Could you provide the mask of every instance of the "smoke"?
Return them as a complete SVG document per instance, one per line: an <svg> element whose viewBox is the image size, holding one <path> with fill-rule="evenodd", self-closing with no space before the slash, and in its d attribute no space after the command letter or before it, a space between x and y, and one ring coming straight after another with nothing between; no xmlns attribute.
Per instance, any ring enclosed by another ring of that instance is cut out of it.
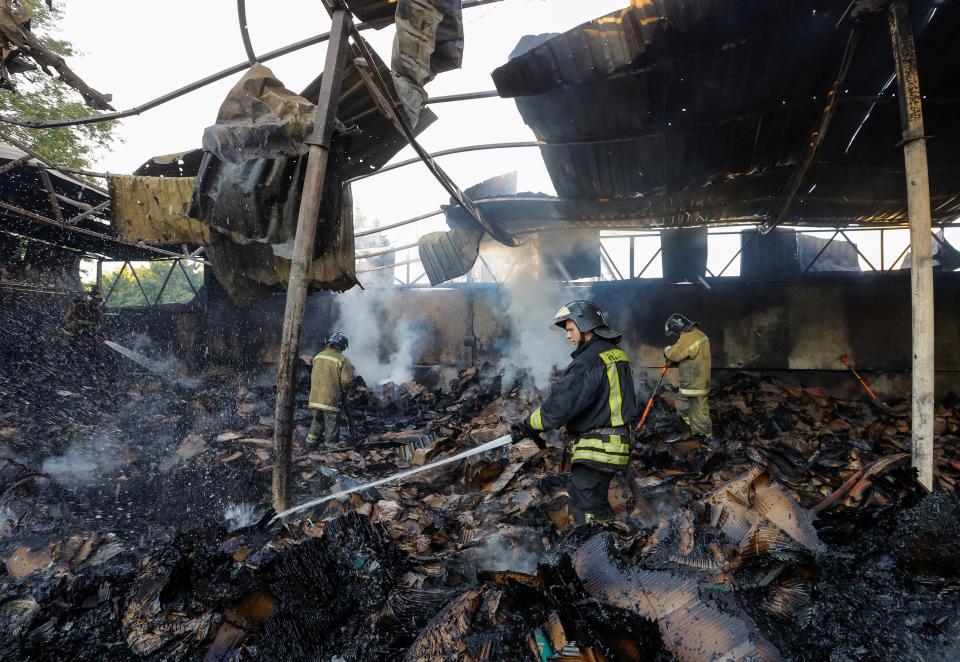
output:
<svg viewBox="0 0 960 662"><path fill-rule="evenodd" d="M341 331L350 339L347 354L360 376L369 384L381 384L386 382L403 383L411 380L416 356L418 328L414 320L407 310L409 304L399 292L387 290L362 290L355 288L337 296L338 313L333 329Z"/></svg>
<svg viewBox="0 0 960 662"><path fill-rule="evenodd" d="M101 474L115 470L124 464L120 451L120 442L109 432L99 431L86 440L73 445L62 455L45 459L41 470L59 484L74 488L86 486L95 481Z"/></svg>
<svg viewBox="0 0 960 662"><path fill-rule="evenodd" d="M469 550L466 554L466 559L469 565L479 570L509 570L526 573L530 573L535 570L544 550L537 536L530 536L528 540L522 537L518 538L509 537L501 534L495 534L485 540L483 544Z"/></svg>
<svg viewBox="0 0 960 662"><path fill-rule="evenodd" d="M509 326L510 345L503 350L504 383L508 384L519 378L524 384L542 388L549 386L550 377L554 370L569 363L569 354L573 348L566 340L563 331L551 329L551 323L558 309L564 304L577 297L558 283L545 281L533 282L513 282L505 285L508 298L506 321Z"/></svg>

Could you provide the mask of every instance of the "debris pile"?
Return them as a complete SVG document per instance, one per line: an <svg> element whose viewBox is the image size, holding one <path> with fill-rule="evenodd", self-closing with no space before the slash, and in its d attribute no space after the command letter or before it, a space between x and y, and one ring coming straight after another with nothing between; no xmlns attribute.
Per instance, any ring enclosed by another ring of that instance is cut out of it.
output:
<svg viewBox="0 0 960 662"><path fill-rule="evenodd" d="M1 412L6 447L0 470L0 547L7 571L0 579L0 654L10 658L197 659L572 659L601 660L750 658L857 659L895 650L907 659L943 653L960 642L957 544L960 404L951 396L937 409L939 493L922 498L909 469L908 403L893 403L886 409L829 398L824 392L743 375L716 389L713 410L726 439L717 449L679 435L668 401L660 403L637 446L635 483L657 511L652 518L639 507L624 479L614 480L610 496L618 521L574 528L560 466L564 439L551 433L543 450L528 440L396 482L321 504L282 524L267 525L272 429L272 374L209 374L195 389L163 383L147 375L118 375L113 384L115 404L99 401L100 421L88 410L89 400L62 396L57 444L17 406ZM434 379L354 389L340 448L309 450L295 444L294 500L298 503L461 452L500 436L541 396L504 384L493 369L473 367L445 385ZM297 410L298 439L305 435L309 414L302 399ZM904 617L889 623L889 608Z"/></svg>

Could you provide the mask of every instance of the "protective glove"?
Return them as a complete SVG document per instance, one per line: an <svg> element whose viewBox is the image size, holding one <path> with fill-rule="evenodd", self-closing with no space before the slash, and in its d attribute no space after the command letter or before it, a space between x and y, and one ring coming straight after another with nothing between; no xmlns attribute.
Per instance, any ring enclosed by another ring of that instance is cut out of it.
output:
<svg viewBox="0 0 960 662"><path fill-rule="evenodd" d="M528 424L526 420L512 423L510 427L510 434L513 441L518 442L529 436L528 428Z"/></svg>
<svg viewBox="0 0 960 662"><path fill-rule="evenodd" d="M516 422L511 425L510 434L515 443L525 438L533 441L541 450L546 448L546 443L541 434L541 431L536 430L531 427L528 420L526 419L520 422Z"/></svg>

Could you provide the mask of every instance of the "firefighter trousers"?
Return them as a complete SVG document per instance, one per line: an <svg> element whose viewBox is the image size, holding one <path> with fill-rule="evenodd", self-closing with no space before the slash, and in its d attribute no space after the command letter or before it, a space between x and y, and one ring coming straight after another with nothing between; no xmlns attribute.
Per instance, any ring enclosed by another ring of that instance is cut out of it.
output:
<svg viewBox="0 0 960 662"><path fill-rule="evenodd" d="M578 525L596 520L613 519L614 515L608 500L609 487L613 474L598 470L584 463L574 463L568 476L567 490L570 497L571 509L575 521Z"/></svg>
<svg viewBox="0 0 960 662"><path fill-rule="evenodd" d="M335 446L339 444L340 429L339 420L339 412L314 409L313 416L308 434L306 440L308 444L316 444L322 435L324 444L330 446Z"/></svg>
<svg viewBox="0 0 960 662"><path fill-rule="evenodd" d="M685 423L689 426L692 433L712 437L712 425L707 395L699 395L695 396L678 394L675 399L677 412Z"/></svg>

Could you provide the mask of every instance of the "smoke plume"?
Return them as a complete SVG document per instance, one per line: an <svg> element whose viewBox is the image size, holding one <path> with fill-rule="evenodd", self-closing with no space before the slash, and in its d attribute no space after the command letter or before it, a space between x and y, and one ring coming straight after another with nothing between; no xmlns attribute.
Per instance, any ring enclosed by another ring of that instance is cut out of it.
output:
<svg viewBox="0 0 960 662"><path fill-rule="evenodd" d="M347 355L367 384L373 385L387 382L402 383L412 379L418 341L415 321L407 312L407 305L400 292L388 290L362 290L355 288L337 296L338 315L333 329L344 332L350 340Z"/></svg>
<svg viewBox="0 0 960 662"><path fill-rule="evenodd" d="M526 385L544 388L548 386L551 375L556 368L567 365L572 346L568 344L562 331L552 329L551 322L560 306L577 297L557 282L540 281L536 282L514 282L505 285L509 302L505 313L509 327L509 345L504 348L504 382L511 383L518 378Z"/></svg>

